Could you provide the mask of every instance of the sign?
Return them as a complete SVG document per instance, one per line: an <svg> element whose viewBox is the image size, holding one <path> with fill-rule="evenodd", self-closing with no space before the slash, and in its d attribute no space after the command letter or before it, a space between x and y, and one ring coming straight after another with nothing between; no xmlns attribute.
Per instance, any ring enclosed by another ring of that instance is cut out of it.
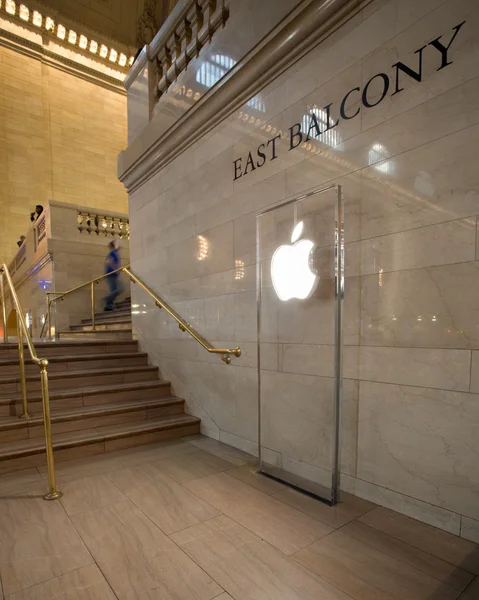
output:
<svg viewBox="0 0 479 600"><path fill-rule="evenodd" d="M417 56L417 63L413 67L399 61L392 65L393 73L392 77L383 72L375 74L363 87L357 86L346 92L339 104L330 103L323 108L324 120L320 123L316 115L311 113L300 123L295 123L288 129L289 151L314 138L318 139L322 135L338 126L341 120L347 121L353 119L359 115L361 110L373 108L379 105L390 92L391 97L404 90L403 84L406 76L418 82L422 82L422 75L423 53L435 51L438 63L437 72L452 64L448 54L451 46L466 20L454 27L448 43L441 36L431 41L414 52ZM233 169L234 181L245 176L278 157L277 141L282 137L281 133L259 145L257 149L249 152L247 156L240 157L233 161ZM360 99L360 105L354 112L350 106L352 101Z"/></svg>

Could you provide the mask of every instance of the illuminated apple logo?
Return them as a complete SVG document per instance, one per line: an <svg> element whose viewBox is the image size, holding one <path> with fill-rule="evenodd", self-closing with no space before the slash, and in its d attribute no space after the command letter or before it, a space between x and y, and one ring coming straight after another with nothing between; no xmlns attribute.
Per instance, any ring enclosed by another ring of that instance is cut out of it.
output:
<svg viewBox="0 0 479 600"><path fill-rule="evenodd" d="M291 245L283 245L277 248L272 258L271 267L271 275L274 288L280 300L285 301L295 298L303 300L309 297L313 292L316 287L319 278L317 274L311 270L311 265L314 246L313 242L309 240L303 240L297 241L302 234L304 225L302 221L295 226L291 238Z"/></svg>

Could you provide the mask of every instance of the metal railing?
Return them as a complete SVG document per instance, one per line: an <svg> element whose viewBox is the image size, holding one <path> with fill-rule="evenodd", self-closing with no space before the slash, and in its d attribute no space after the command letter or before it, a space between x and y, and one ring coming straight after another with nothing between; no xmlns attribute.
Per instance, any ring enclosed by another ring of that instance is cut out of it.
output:
<svg viewBox="0 0 479 600"><path fill-rule="evenodd" d="M132 282L136 284L142 289L154 300L157 307L166 311L178 324L181 331L186 332L192 337L206 350L210 353L221 355L221 359L227 364L231 364L231 356L241 357L241 348L237 346L231 349L227 348L217 348L201 335L164 300L137 276L130 270L130 266L128 265L94 279L65 292L47 292L47 315L41 331L40 337L43 337L48 328L49 338L53 340L51 315L53 303L58 300L62 300L68 295L90 285L91 291L91 313L92 329L96 330L95 317L95 285L110 275L116 273L125 272Z"/></svg>
<svg viewBox="0 0 479 600"><path fill-rule="evenodd" d="M0 264L0 290L2 306L2 318L4 343L8 343L7 315L5 281L9 289L13 307L16 311L21 390L22 400L22 413L21 418L29 419L27 389L24 356L24 338L32 360L40 369L45 440L48 474L49 492L42 497L46 500L54 500L59 498L63 495L56 487L51 423L50 404L48 380L48 360L39 358L26 323L23 310L20 303L8 269L7 264Z"/></svg>

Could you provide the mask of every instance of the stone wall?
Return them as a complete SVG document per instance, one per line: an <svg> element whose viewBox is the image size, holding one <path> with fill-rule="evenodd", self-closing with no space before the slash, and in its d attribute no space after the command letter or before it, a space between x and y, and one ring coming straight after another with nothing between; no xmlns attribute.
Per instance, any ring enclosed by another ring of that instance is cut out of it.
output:
<svg viewBox="0 0 479 600"><path fill-rule="evenodd" d="M17 250L16 242L21 235L26 233L30 225L29 215L36 204L46 205L50 199L89 206L93 208L126 212L127 195L116 177L116 155L126 144L126 97L7 48L0 46L0 76L2 83L0 94L0 191L0 260L8 263Z"/></svg>
<svg viewBox="0 0 479 600"><path fill-rule="evenodd" d="M479 541L479 370L477 216L479 212L477 141L479 134L479 5L471 0L380 0L369 3L342 27L142 185L130 194L131 266L203 334L217 344L241 345L245 353L228 367L202 349L134 288L133 300L146 306L133 320L141 344L187 402L189 411L202 417L203 433L252 452L257 450L256 287L256 214L266 207L331 182L344 186L346 247L344 387L350 409L343 430L343 449L347 447L348 464L343 464L343 488L454 533ZM301 402L326 383L320 356L328 340L310 341L311 316L307 301L297 312L295 326L271 344L269 360L263 363L271 393L277 392L284 431L296 430L297 444L318 444L318 433L307 434ZM252 36L259 19L248 1L230 1L230 19L204 55L190 64L178 83L195 92L204 73L214 73L212 57L218 50L237 61L238 37ZM279 134L276 158L245 172L249 153ZM291 126L300 123L310 129L314 113L323 132L291 150ZM304 463L284 453L280 440L271 450L282 464L304 469ZM160 132L162 120L168 124L172 111L161 114L163 98L150 126ZM233 163L242 156L240 178ZM275 3L264 2L261 9L267 13Z"/></svg>

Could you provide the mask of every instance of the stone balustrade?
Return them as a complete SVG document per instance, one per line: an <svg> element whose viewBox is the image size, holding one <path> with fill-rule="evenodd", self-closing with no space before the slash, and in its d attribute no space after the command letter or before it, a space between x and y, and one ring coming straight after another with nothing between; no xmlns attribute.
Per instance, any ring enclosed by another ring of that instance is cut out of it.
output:
<svg viewBox="0 0 479 600"><path fill-rule="evenodd" d="M128 219L108 214L100 213L98 214L92 211L86 211L78 210L78 229L81 234L104 237L114 239L129 239L130 231Z"/></svg>
<svg viewBox="0 0 479 600"><path fill-rule="evenodd" d="M158 101L168 91L193 59L199 56L201 49L208 45L216 31L224 26L229 16L228 0L180 0L149 46L145 46L127 75L124 84L128 92L128 123L135 123L138 133L151 119ZM130 141L134 136L130 131L129 135ZM200 97L198 92L196 100Z"/></svg>

